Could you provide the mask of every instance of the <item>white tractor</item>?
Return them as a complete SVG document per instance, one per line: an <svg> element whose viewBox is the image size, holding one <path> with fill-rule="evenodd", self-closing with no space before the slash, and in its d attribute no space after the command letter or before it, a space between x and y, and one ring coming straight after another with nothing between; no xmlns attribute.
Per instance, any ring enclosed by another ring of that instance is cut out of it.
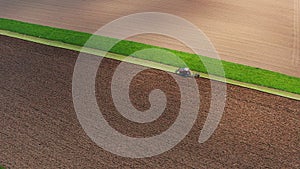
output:
<svg viewBox="0 0 300 169"><path fill-rule="evenodd" d="M201 76L198 74L194 74L194 76L189 68L180 68L176 70L175 73L181 76L188 77L193 77L198 78Z"/></svg>

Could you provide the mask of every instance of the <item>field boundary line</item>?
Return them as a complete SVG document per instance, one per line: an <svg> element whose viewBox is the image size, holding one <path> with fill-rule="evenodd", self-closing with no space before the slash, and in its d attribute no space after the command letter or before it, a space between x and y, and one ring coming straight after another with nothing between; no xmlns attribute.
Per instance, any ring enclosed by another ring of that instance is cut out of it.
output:
<svg viewBox="0 0 300 169"><path fill-rule="evenodd" d="M103 57L120 61L122 61L126 58L125 62L143 66L156 69L174 73L177 67L172 66L151 61L122 55L109 52L102 51L98 49L93 49L65 43L57 41L49 40L37 37L21 34L14 32L4 30L0 30L0 35L2 35L20 39L28 41L55 47L76 51ZM202 78L210 79L230 84L247 88L256 90L267 93L284 97L300 101L300 95L280 90L262 86L247 83L216 76L206 74L201 72L197 72L193 71L195 73L199 73Z"/></svg>

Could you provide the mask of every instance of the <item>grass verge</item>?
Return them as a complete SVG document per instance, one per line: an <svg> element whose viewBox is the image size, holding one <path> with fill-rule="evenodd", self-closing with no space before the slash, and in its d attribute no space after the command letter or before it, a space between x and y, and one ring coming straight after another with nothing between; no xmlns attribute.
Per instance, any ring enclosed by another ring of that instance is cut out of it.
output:
<svg viewBox="0 0 300 169"><path fill-rule="evenodd" d="M125 40L120 40L108 37L98 36L87 33L50 27L2 18L0 18L0 29L19 33L32 36L79 46L83 46L106 51L127 56L130 55L139 58L182 68L183 64L178 60L184 61L188 67L195 71L207 73L207 70L202 61L204 61L213 67L213 65L217 65L219 61L214 59L203 56L159 47ZM300 94L300 78L294 77L271 71L262 69L224 61L222 61L226 78L243 82L262 86L281 90L297 94ZM152 48L163 49L173 53L181 59L176 57L172 58L172 56L165 57L160 55L160 53L152 52L148 52L141 54L133 54L134 52ZM212 69L209 73L217 76L223 74L217 70L219 69ZM118 41L119 41L111 50L109 47Z"/></svg>

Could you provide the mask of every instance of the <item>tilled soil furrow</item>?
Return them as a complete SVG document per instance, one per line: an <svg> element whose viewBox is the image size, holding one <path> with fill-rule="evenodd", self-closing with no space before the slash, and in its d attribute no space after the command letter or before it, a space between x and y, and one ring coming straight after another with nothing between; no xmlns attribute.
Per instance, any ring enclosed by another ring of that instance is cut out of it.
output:
<svg viewBox="0 0 300 169"><path fill-rule="evenodd" d="M227 99L224 113L221 121L217 129L209 140L202 144L198 144L198 138L210 108L211 90L210 81L206 79L197 79L198 91L189 90L188 92L199 92L201 101L198 117L192 129L180 143L172 149L160 155L148 158L140 159L125 158L112 154L97 146L84 132L77 119L72 100L72 75L78 52L46 46L4 36L0 36L0 121L0 162L7 167L18 168L157 168L255 168L259 167L276 168L299 168L299 128L300 102L294 100L272 95L257 91L227 84ZM165 111L155 122L141 124L130 121L121 115L115 108L111 94L111 81L114 70L121 62L108 59L103 59L97 74L96 85L96 96L99 108L103 111L103 115L112 127L124 134L133 137L150 137L166 131L178 116L180 105L180 90L173 78L165 72L153 69L149 69L139 73L131 82L129 95L132 103L137 110L147 110L150 106L148 99L149 93L154 89L160 89L164 91L168 100ZM117 80L121 82L129 73L124 71L124 76ZM179 77L179 79L188 81L193 79Z"/></svg>

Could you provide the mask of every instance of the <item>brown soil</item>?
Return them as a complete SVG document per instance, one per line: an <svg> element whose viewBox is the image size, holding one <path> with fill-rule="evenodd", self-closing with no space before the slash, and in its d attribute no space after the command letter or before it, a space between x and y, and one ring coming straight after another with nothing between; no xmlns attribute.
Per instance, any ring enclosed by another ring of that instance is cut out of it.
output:
<svg viewBox="0 0 300 169"><path fill-rule="evenodd" d="M221 57L224 60L262 68L287 74L294 76L300 77L300 33L300 21L299 17L300 13L300 5L299 0L285 0L273 2L275 0L242 0L238 1L234 0L192 0L188 1L184 0L175 0L163 2L159 0L131 0L129 4L127 1L107 0L56 0L48 1L32 0L28 1L12 0L0 0L0 17L9 18L51 26L93 33L104 25L120 17L135 13L144 12L161 12L173 14L183 18L191 22L201 29L210 39L215 46ZM131 37L130 40L166 47L179 50L190 51L190 49L176 40L156 35L148 34L139 36ZM135 29L130 22L124 29Z"/></svg>
<svg viewBox="0 0 300 169"><path fill-rule="evenodd" d="M208 112L210 95L210 81L206 79L197 79L201 101L201 108L196 122L188 136L173 149L158 156L142 159L134 159L119 157L108 152L99 147L85 134L76 117L72 100L72 75L78 52L46 46L4 36L0 36L0 147L0 163L7 167L18 168L168 168L299 168L300 162L300 149L299 145L300 125L300 102L293 100L227 84L228 90L225 112L218 128L210 139L202 145L198 143L199 134ZM106 110L105 117L112 126L124 134L137 137L143 137L155 135L165 130L172 124L178 112L179 93L177 84L164 72L152 69L142 72L132 80L130 95L134 106L141 111L149 108L148 95L152 89L160 88L166 93L168 100L166 111L158 120L148 124L138 124L129 121L116 112L111 99L109 87L112 71L120 62L108 59L104 59L98 71L97 88L97 95L100 109Z"/></svg>

